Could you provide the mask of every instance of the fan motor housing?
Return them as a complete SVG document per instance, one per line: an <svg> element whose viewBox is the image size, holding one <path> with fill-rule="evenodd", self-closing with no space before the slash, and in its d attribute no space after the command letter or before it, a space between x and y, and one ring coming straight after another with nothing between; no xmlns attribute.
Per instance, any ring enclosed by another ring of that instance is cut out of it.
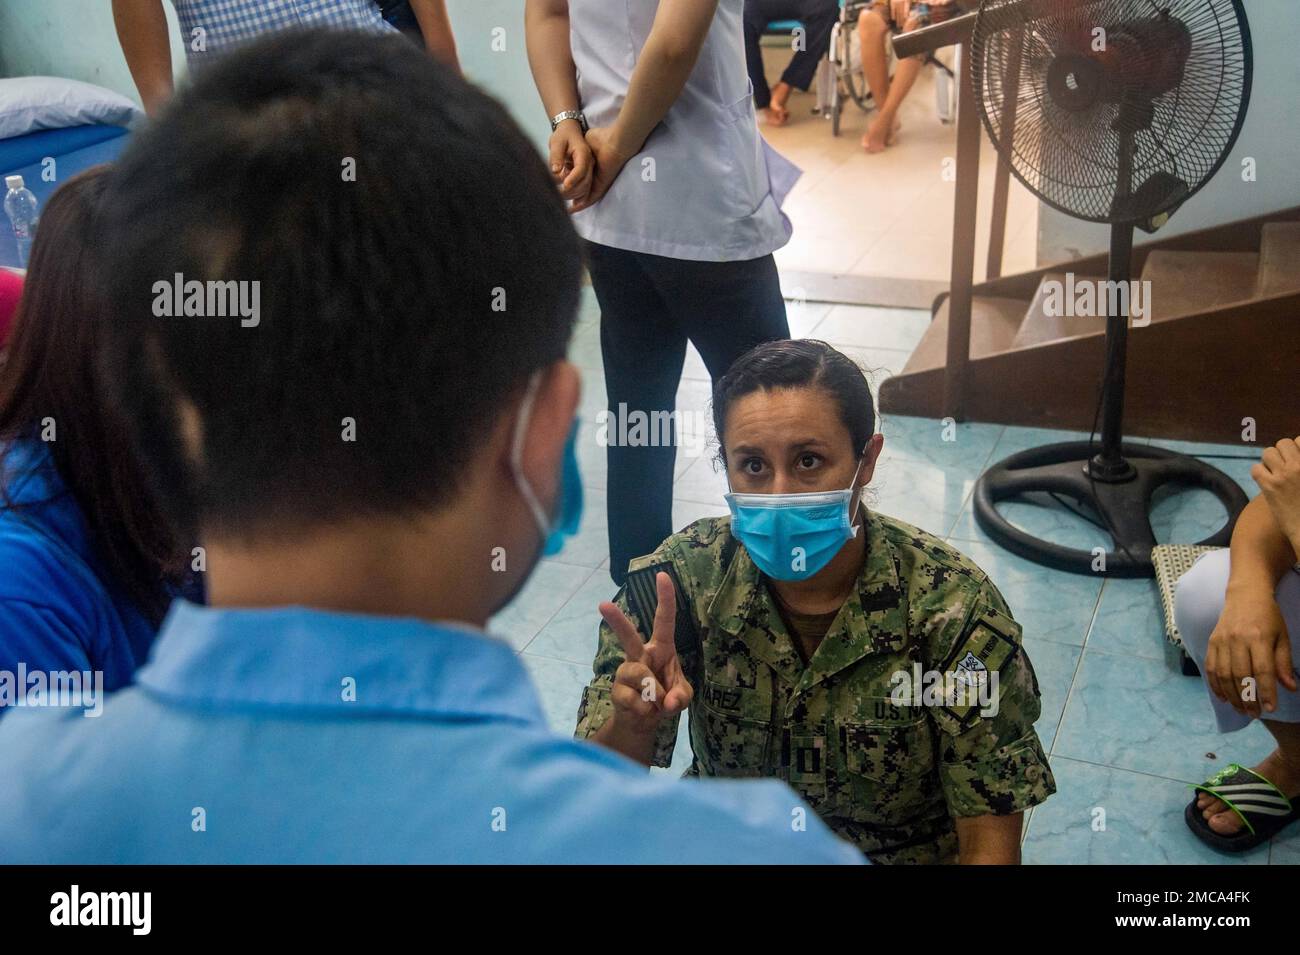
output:
<svg viewBox="0 0 1300 955"><path fill-rule="evenodd" d="M1064 53L1053 58L1048 68L1047 89L1054 102L1062 108L1071 112L1080 112L1092 108L1103 95L1104 77L1100 63L1091 56L1075 53Z"/></svg>

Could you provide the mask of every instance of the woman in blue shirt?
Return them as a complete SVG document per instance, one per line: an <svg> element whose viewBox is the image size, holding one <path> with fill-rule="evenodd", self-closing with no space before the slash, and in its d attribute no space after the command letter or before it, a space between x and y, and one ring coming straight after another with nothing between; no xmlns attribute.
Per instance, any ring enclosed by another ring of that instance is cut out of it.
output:
<svg viewBox="0 0 1300 955"><path fill-rule="evenodd" d="M0 710L32 685L18 685L18 675L62 671L101 671L105 692L124 686L145 660L158 627L186 575L188 554L158 513L120 421L105 396L97 360L106 313L97 298L93 256L95 222L108 179L106 166L71 179L51 197L42 217L19 310L0 375L0 676L9 675L10 694L0 694Z"/></svg>

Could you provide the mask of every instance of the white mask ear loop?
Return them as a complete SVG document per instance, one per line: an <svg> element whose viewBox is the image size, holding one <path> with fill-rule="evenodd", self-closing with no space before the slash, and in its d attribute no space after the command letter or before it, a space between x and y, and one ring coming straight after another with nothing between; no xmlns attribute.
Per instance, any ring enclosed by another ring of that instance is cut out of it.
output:
<svg viewBox="0 0 1300 955"><path fill-rule="evenodd" d="M857 508L852 508L853 494L859 491L858 480L869 444L862 451L850 485L850 495L847 504L851 509L848 517L852 530L853 536L856 537L859 528L856 518L861 508L861 495L859 495Z"/></svg>
<svg viewBox="0 0 1300 955"><path fill-rule="evenodd" d="M544 538L551 533L550 519L523 472L522 465L523 444L541 378L542 371L538 369L531 377L517 415L512 438L511 465L518 489L532 513Z"/></svg>

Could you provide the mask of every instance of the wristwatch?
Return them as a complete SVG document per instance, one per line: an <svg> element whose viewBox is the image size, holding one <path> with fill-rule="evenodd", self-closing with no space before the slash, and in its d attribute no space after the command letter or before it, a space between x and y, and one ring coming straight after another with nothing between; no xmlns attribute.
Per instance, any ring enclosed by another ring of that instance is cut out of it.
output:
<svg viewBox="0 0 1300 955"><path fill-rule="evenodd" d="M551 128L553 132L557 129L560 123L567 120L576 120L579 124L581 129L584 134L588 131L589 127L588 122L583 112L579 110L567 110L557 114L550 119Z"/></svg>

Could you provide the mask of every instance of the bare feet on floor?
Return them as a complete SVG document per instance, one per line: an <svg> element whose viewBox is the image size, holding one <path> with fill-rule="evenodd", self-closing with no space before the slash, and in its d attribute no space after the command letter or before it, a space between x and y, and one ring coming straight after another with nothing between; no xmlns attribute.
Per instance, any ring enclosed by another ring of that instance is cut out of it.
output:
<svg viewBox="0 0 1300 955"><path fill-rule="evenodd" d="M787 103L792 92L790 85L782 81L772 88L770 102L767 108L768 124L776 126L783 126L789 119L789 111L787 107Z"/></svg>
<svg viewBox="0 0 1300 955"><path fill-rule="evenodd" d="M764 110L767 124L773 126L783 126L788 122L789 116L788 110L775 104L771 104Z"/></svg>
<svg viewBox="0 0 1300 955"><path fill-rule="evenodd" d="M862 144L865 151L870 154L880 153L887 147L895 144L901 125L900 121L894 120L887 133L885 125L878 116L869 124L867 132L863 137Z"/></svg>

